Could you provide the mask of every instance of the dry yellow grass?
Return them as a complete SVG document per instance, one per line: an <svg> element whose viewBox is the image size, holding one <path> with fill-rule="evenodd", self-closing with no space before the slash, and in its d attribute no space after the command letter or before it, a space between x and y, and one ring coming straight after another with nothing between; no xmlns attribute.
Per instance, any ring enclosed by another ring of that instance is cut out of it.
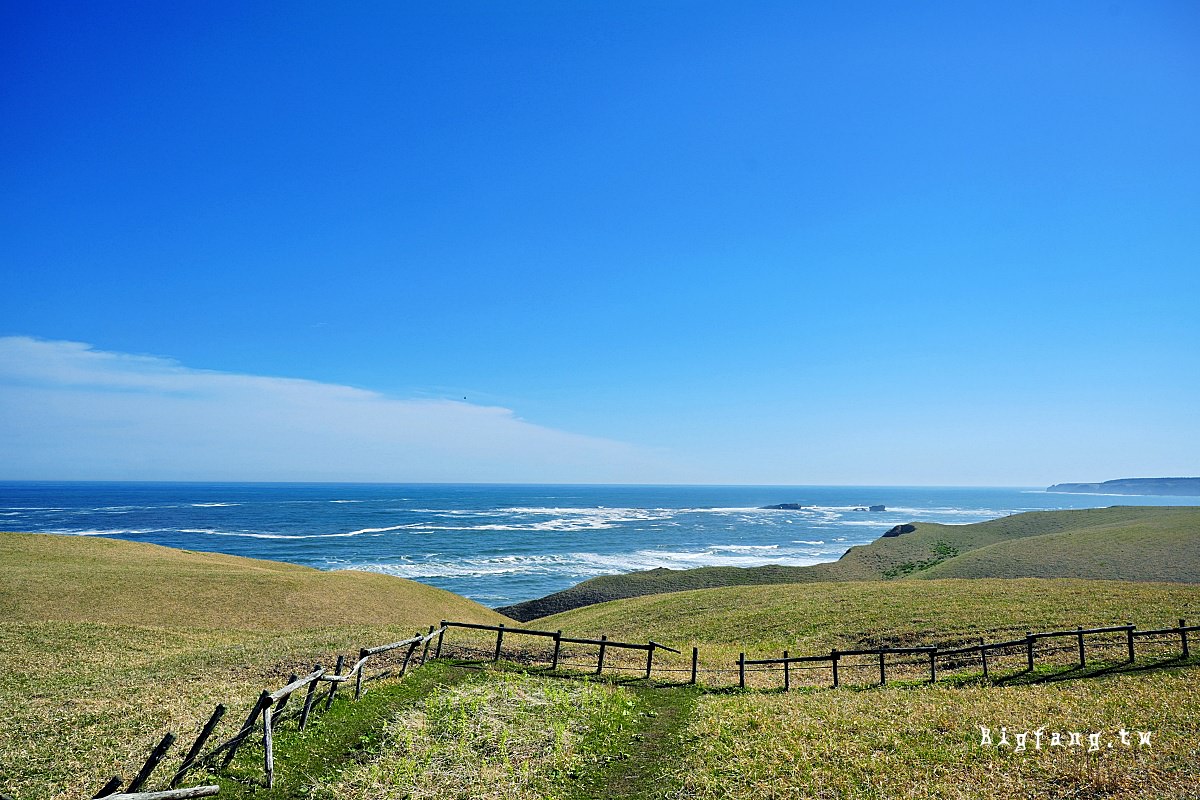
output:
<svg viewBox="0 0 1200 800"><path fill-rule="evenodd" d="M245 708L265 685L274 688L292 671L302 671L316 662L332 665L337 653L355 655L360 647L395 641L446 617L479 622L503 621L504 617L456 595L388 576L356 572L328 573L296 566L105 539L4 533L0 535L0 648L5 655L7 679L0 685L0 790L20 800L90 796L110 774L133 775L151 746L169 729L184 737L195 732L218 701L232 707L224 726L236 726Z"/></svg>

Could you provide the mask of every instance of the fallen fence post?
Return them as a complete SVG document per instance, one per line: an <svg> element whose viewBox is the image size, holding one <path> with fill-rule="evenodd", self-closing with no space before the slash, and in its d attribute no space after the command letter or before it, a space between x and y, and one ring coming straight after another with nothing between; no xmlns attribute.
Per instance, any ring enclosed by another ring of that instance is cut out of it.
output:
<svg viewBox="0 0 1200 800"><path fill-rule="evenodd" d="M152 751L138 774L127 788L127 793L137 792L146 782L155 769L162 760L174 742L176 737L173 733L168 732Z"/></svg>
<svg viewBox="0 0 1200 800"><path fill-rule="evenodd" d="M359 655L359 660L356 666L357 673L356 675L355 700L358 701L361 697L362 692L363 674L368 656L367 649L361 649Z"/></svg>
<svg viewBox="0 0 1200 800"><path fill-rule="evenodd" d="M788 661L789 655L788 649L783 651L784 685L784 691L786 692L790 691L790 662Z"/></svg>
<svg viewBox="0 0 1200 800"><path fill-rule="evenodd" d="M831 651L831 657L833 681L833 687L838 689L839 683L839 661L840 657L837 648L833 648Z"/></svg>
<svg viewBox="0 0 1200 800"><path fill-rule="evenodd" d="M554 645L551 668L551 671L557 670L560 654L561 646L562 630L557 630L554 635Z"/></svg>
<svg viewBox="0 0 1200 800"><path fill-rule="evenodd" d="M442 620L440 624L440 629L437 640L434 656L435 660L440 658L441 656L443 641L447 628L447 620Z"/></svg>
<svg viewBox="0 0 1200 800"><path fill-rule="evenodd" d="M326 698L325 709L328 710L331 706L336 691L340 681L332 681ZM335 668L335 674L340 676L343 668L345 659L344 655L338 655Z"/></svg>
<svg viewBox="0 0 1200 800"><path fill-rule="evenodd" d="M113 800L190 800L194 798L204 798L214 796L218 794L220 787L215 785L201 786L152 792L124 793L105 795Z"/></svg>
<svg viewBox="0 0 1200 800"><path fill-rule="evenodd" d="M601 675L604 661L607 644L607 635L602 635L600 640L598 662L598 663L595 675Z"/></svg>
<svg viewBox="0 0 1200 800"><path fill-rule="evenodd" d="M169 784L172 789L176 788L186 774L192 767L197 757L219 722L227 711L226 705L218 704L215 708L213 713L203 728L182 762Z"/></svg>
<svg viewBox="0 0 1200 800"><path fill-rule="evenodd" d="M320 676L316 676L310 683L306 693L299 722L299 730L304 731L306 727L311 710L317 688L320 680ZM321 672L323 667L319 664L314 664L314 672Z"/></svg>
<svg viewBox="0 0 1200 800"><path fill-rule="evenodd" d="M1182 653L1182 658L1186 659L1189 658L1189 646L1185 619L1178 619L1181 639Z"/></svg>
<svg viewBox="0 0 1200 800"><path fill-rule="evenodd" d="M502 643L504 632L504 624L499 622L493 661L499 661L501 654Z"/></svg>
<svg viewBox="0 0 1200 800"><path fill-rule="evenodd" d="M93 800L97 800L117 793L124 781L118 776L112 776L100 790L93 796Z"/></svg>
<svg viewBox="0 0 1200 800"><path fill-rule="evenodd" d="M745 654L743 651L739 656L739 687L745 689Z"/></svg>
<svg viewBox="0 0 1200 800"><path fill-rule="evenodd" d="M1134 635L1135 626L1131 623L1127 623L1127 632L1128 663L1133 663L1135 660Z"/></svg>

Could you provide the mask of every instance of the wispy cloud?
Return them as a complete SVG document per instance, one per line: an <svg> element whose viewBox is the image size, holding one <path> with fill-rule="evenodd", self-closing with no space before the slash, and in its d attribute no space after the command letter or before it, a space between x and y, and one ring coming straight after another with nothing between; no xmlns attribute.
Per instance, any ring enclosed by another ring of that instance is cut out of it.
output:
<svg viewBox="0 0 1200 800"><path fill-rule="evenodd" d="M226 480L634 482L660 479L665 465L658 454L633 445L551 429L522 420L510 409L444 400L392 398L373 391L306 380L256 376L190 368L167 358L101 351L85 343L0 336L0 478Z"/></svg>

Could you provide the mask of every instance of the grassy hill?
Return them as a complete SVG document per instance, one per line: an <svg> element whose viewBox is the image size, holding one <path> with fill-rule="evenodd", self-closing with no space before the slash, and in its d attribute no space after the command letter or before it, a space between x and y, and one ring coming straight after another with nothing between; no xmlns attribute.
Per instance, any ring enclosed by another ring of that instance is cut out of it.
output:
<svg viewBox="0 0 1200 800"><path fill-rule="evenodd" d="M325 572L298 566L100 538L0 533L0 651L5 654L5 677L0 692L0 790L19 798L88 797L114 772L133 775L150 746L168 729L187 734L221 701L237 716L267 684L277 687L289 673L317 662L332 665L338 653L353 655L362 647L395 641L444 618L493 623L505 618L460 596L398 578L363 572Z"/></svg>
<svg viewBox="0 0 1200 800"><path fill-rule="evenodd" d="M663 569L595 578L550 596L498 609L512 618L526 621L600 602L659 593L727 586L944 577L1062 577L1154 581L1200 582L1200 507L1126 507L1032 512L969 525L913 524L913 532L879 539L867 545L850 548L838 561L804 567L767 566L755 568L711 567L688 570Z"/></svg>

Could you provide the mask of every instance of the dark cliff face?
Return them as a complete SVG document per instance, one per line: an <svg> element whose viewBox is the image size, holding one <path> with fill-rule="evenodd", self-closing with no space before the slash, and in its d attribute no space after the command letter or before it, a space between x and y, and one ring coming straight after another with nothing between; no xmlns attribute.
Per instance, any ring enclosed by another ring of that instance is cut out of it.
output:
<svg viewBox="0 0 1200 800"><path fill-rule="evenodd" d="M1177 478L1134 478L1113 480L1097 483L1068 483L1058 484L1048 487L1046 491L1051 492L1109 494L1171 496L1200 496L1200 477L1179 477Z"/></svg>

